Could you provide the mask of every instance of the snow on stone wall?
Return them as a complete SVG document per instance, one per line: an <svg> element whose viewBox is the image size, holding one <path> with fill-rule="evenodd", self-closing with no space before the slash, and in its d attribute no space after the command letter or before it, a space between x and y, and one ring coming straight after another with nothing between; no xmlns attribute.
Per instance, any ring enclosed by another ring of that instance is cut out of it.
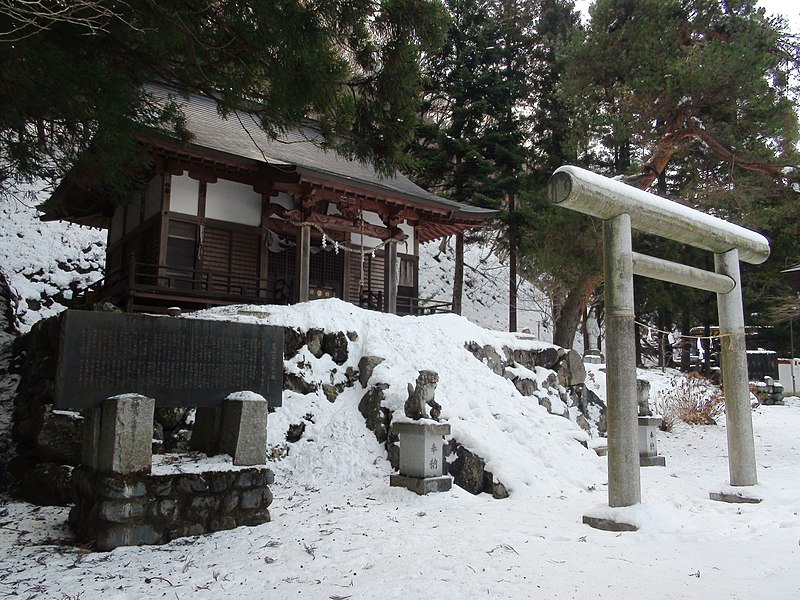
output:
<svg viewBox="0 0 800 600"><path fill-rule="evenodd" d="M106 231L62 222L41 222L34 204L43 200L33 195L29 198L20 199L0 197L0 267L5 275L14 296L11 300L15 321L14 326L21 331L27 331L37 321L60 312L72 295L102 277L105 260Z"/></svg>

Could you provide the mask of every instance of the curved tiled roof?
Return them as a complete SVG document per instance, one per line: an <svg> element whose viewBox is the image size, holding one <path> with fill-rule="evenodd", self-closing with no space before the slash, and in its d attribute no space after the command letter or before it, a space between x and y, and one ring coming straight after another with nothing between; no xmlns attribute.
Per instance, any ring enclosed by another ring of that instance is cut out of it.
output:
<svg viewBox="0 0 800 600"><path fill-rule="evenodd" d="M312 122L281 134L276 140L262 129L256 115L243 111L233 111L223 116L214 99L198 95L184 96L166 86L150 85L145 90L155 102L171 101L180 106L184 115L186 128L192 136L187 143L155 130L143 131L143 140L156 152L166 149L179 154L216 157L223 164L232 165L245 163L267 165L273 173L277 170L311 184L364 196L373 195L382 201L405 203L428 214L419 227L420 240L433 239L484 224L496 211L472 206L442 198L423 189L399 172L391 176L383 176L369 163L346 158L334 151L322 148L322 135ZM64 219L78 223L103 227L108 227L107 201L101 193L68 175L49 199L41 205L44 220Z"/></svg>
<svg viewBox="0 0 800 600"><path fill-rule="evenodd" d="M181 97L173 94L166 88L150 88L150 92L155 96L170 97L181 106L186 119L187 129L194 135L190 144L244 158L266 163L273 167L294 169L301 174L319 175L325 178L395 196L440 209L445 209L467 219L483 220L493 215L496 211L467 205L440 197L423 189L399 172L389 177L380 175L371 164L345 158L333 151L320 148L322 137L319 131L309 124L281 135L279 139L274 139L264 132L255 116L244 112L234 112L222 117L214 100L199 96Z"/></svg>

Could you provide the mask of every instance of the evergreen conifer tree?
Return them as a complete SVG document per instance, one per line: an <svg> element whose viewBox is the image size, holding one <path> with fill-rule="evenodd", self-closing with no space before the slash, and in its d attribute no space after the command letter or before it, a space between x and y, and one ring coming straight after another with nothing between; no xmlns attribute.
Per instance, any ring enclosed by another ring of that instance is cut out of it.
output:
<svg viewBox="0 0 800 600"><path fill-rule="evenodd" d="M417 181L454 200L485 207L502 208L500 220L503 243L511 262L509 330L516 330L516 260L519 241L520 195L524 187L527 158L527 122L534 96L532 69L535 40L533 28L537 3L506 0L447 0L452 21L444 49L426 63L427 98L418 142L414 149L419 165ZM457 276L453 299L454 306L459 308L462 291ZM463 264L463 247L457 243L457 264Z"/></svg>
<svg viewBox="0 0 800 600"><path fill-rule="evenodd" d="M625 175L628 182L763 232L772 239L772 258L763 266L746 268L745 289L751 310L757 308L756 300L766 300L779 284L775 272L798 254L795 219L786 219L797 199L796 188L800 178L796 105L792 100L792 73L798 73L797 51L783 21L769 17L756 3L738 0L596 0L591 9L591 20L584 40L571 56L566 94L580 101L579 110L586 135L582 143L588 147L599 142L605 149L606 174ZM636 283L644 302L639 309L663 316L679 306L683 323L705 318L707 300L671 285ZM648 242L662 252L675 253L662 242Z"/></svg>
<svg viewBox="0 0 800 600"><path fill-rule="evenodd" d="M214 99L222 113L243 109L256 115L266 131L274 135L310 116L319 119L329 145L360 159L374 161L383 171L392 171L402 159L405 147L413 133L420 94L419 63L422 52L438 49L447 17L437 0L321 0L310 3L297 0L126 0L77 0L73 2L4 3L0 8L0 189L5 191L37 179L56 181L83 156L82 175L124 198L141 165L134 135L141 126L158 127L183 135L181 115L175 104L158 104L142 86L160 81L185 94L201 94Z"/></svg>

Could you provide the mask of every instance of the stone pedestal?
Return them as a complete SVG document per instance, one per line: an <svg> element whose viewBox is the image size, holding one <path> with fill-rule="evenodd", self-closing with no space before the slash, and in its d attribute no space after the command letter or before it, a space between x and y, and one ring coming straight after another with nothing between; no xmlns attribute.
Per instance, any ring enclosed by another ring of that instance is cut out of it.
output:
<svg viewBox="0 0 800 600"><path fill-rule="evenodd" d="M268 405L266 399L255 393L240 392L231 395L224 401L222 411L222 423L220 439L220 451L233 457L233 465L242 466L262 465L266 463L267 421Z"/></svg>
<svg viewBox="0 0 800 600"><path fill-rule="evenodd" d="M587 350L586 350L583 356L583 362L587 364L603 364L605 361L605 357L599 349L595 347L591 347Z"/></svg>
<svg viewBox="0 0 800 600"><path fill-rule="evenodd" d="M222 453L232 456L234 465L239 466L262 465L266 463L266 452L268 403L261 395L251 392L238 392L228 396L219 408L198 408L192 433L191 448L205 453L210 456Z"/></svg>
<svg viewBox="0 0 800 600"><path fill-rule="evenodd" d="M200 473L174 473L154 475L143 473L125 475L100 473L86 466L80 466L73 471L71 483L75 506L70 510L69 523L81 541L91 543L94 550L108 551L120 546L136 546L144 544L163 544L177 538L236 528L242 526L255 526L270 521L269 507L272 501L272 494L268 486L275 480L272 472L264 466L234 470L208 471Z"/></svg>
<svg viewBox="0 0 800 600"><path fill-rule="evenodd" d="M640 417L638 419L639 445L640 466L665 466L665 457L658 455L657 444L657 433L662 421L660 417Z"/></svg>
<svg viewBox="0 0 800 600"><path fill-rule="evenodd" d="M752 486L744 486L744 491L735 491L727 490L712 492L708 493L711 500L729 503L736 503L757 504L762 502L762 498L758 497L751 493Z"/></svg>
<svg viewBox="0 0 800 600"><path fill-rule="evenodd" d="M628 523L622 520L618 520L611 518L606 518L590 516L582 516L583 523L595 529L614 532L633 532L638 531L638 527L632 523Z"/></svg>
<svg viewBox="0 0 800 600"><path fill-rule="evenodd" d="M86 415L82 456L83 464L102 473L125 474L150 472L152 460L152 437L155 400L138 394L123 394L105 400L101 407L90 409Z"/></svg>
<svg viewBox="0 0 800 600"><path fill-rule="evenodd" d="M452 486L452 478L448 475L444 475L443 436L450 434L450 425L439 423L398 423L392 425L392 431L399 435L400 455L400 475L390 475L390 486L404 487L421 495L433 492L448 491Z"/></svg>

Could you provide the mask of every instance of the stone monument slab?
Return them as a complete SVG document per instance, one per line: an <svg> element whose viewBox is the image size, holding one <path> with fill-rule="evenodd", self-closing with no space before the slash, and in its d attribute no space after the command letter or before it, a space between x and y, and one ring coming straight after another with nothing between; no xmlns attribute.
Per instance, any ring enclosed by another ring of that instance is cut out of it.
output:
<svg viewBox="0 0 800 600"><path fill-rule="evenodd" d="M201 407L219 406L232 392L252 391L266 398L271 407L280 406L283 370L283 327L196 319L68 310L62 317L55 391L55 407L77 409L99 407L106 398L127 393L141 394L155 399L158 407L192 406Z"/></svg>

